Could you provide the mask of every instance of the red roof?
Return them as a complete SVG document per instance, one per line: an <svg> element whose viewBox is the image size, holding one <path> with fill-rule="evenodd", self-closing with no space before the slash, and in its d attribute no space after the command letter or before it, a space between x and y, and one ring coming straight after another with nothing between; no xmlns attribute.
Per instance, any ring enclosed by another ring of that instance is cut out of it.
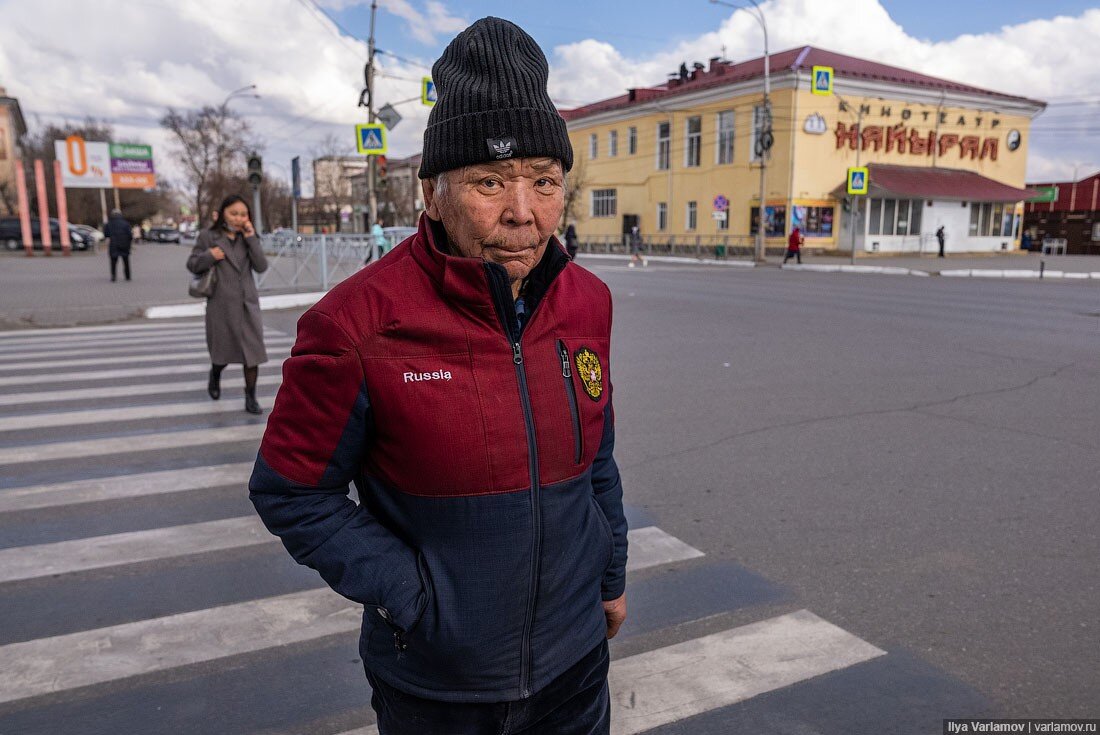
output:
<svg viewBox="0 0 1100 735"><path fill-rule="evenodd" d="M1020 189L998 182L974 172L957 169L903 166L882 164L868 164L871 194L926 199L995 202L1020 202L1035 194L1025 189ZM847 185L842 184L839 188L839 193L844 194Z"/></svg>
<svg viewBox="0 0 1100 735"><path fill-rule="evenodd" d="M841 77L888 82L931 89L979 95L994 99L1023 102L1045 107L1043 102L983 89L903 69L810 46L804 46L769 55L771 75L778 75L785 71L805 70L811 72L813 65L833 66L837 77ZM764 58L760 57L739 63L735 63L712 59L708 68L690 72L687 80L670 79L664 86L631 90L626 94L573 109L559 111L566 121L576 120L594 114L641 104L655 98L665 98L736 83L763 76Z"/></svg>

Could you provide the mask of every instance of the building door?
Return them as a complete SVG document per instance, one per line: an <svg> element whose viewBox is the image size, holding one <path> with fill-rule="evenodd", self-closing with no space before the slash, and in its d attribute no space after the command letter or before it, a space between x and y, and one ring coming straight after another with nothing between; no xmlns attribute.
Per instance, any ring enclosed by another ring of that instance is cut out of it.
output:
<svg viewBox="0 0 1100 735"><path fill-rule="evenodd" d="M640 228L640 216L636 214L624 214L622 220L622 229L621 244L629 251L629 242L628 237L632 229L636 226Z"/></svg>

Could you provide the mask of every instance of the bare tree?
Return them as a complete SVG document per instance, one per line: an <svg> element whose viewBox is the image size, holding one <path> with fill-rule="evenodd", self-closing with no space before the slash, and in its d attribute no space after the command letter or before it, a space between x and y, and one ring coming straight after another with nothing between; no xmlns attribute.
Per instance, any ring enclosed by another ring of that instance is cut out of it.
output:
<svg viewBox="0 0 1100 735"><path fill-rule="evenodd" d="M341 138L329 132L311 151L314 189L314 212L321 215L323 219L331 222L332 231L340 231L341 211L354 205L355 201L351 180L351 171L346 170L345 162L348 158L346 153L347 147Z"/></svg>
<svg viewBox="0 0 1100 735"><path fill-rule="evenodd" d="M576 221L582 211L583 199L583 190L587 183L585 159L577 157L573 167L566 177L565 200L560 228L563 231L571 221Z"/></svg>
<svg viewBox="0 0 1100 735"><path fill-rule="evenodd" d="M233 170L243 170L243 161L250 147L250 129L247 123L224 104L218 107L207 106L196 111L178 112L170 107L159 124L175 136L175 155L184 173L195 212L200 223L207 222L213 209L229 190Z"/></svg>

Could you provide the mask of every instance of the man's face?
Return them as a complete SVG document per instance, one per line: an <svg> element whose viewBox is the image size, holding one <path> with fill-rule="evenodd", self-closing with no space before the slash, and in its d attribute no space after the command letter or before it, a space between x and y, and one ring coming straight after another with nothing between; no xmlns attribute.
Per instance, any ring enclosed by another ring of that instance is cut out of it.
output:
<svg viewBox="0 0 1100 735"><path fill-rule="evenodd" d="M498 263L506 269L515 290L540 260L564 210L564 176L560 162L550 158L522 158L469 166L448 172L446 185L438 188L430 179L422 182L428 217L442 221L452 245L460 255Z"/></svg>

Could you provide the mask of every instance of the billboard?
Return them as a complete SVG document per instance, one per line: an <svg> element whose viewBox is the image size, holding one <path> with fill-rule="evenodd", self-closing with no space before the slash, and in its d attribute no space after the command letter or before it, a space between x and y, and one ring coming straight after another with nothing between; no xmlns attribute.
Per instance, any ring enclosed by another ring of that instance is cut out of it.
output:
<svg viewBox="0 0 1100 735"><path fill-rule="evenodd" d="M55 141L55 155L61 166L63 186L67 188L99 188L144 189L156 187L156 179L151 146L100 142L88 142L79 136L71 136L63 141Z"/></svg>

